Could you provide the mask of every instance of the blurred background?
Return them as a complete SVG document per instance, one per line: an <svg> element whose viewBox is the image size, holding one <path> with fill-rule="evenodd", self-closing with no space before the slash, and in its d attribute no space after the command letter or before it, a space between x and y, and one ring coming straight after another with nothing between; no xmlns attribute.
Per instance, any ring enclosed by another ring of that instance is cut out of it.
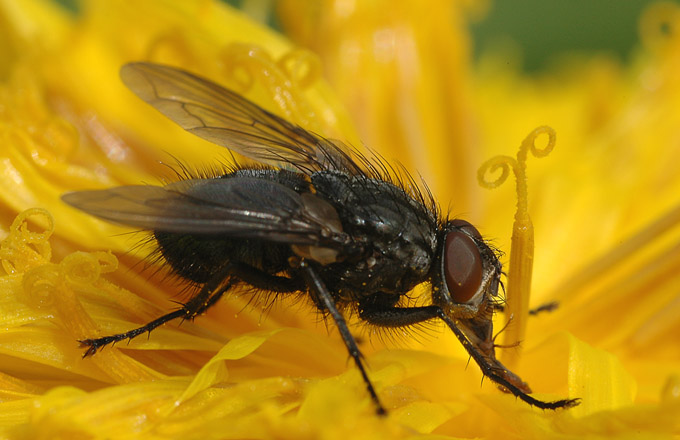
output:
<svg viewBox="0 0 680 440"><path fill-rule="evenodd" d="M492 2L487 0L475 2L469 0L462 2L473 11L469 29L473 40L474 56L476 60L484 53L511 50L524 72L537 72L549 68L563 59L566 52L572 56L574 52L607 54L623 62L627 62L639 41L637 32L640 13L655 0L572 0L568 1L550 0L501 0ZM276 0L223 0L224 2L245 12L255 19L277 30L283 30L276 13ZM55 0L60 4L74 12L79 9L78 0Z"/></svg>

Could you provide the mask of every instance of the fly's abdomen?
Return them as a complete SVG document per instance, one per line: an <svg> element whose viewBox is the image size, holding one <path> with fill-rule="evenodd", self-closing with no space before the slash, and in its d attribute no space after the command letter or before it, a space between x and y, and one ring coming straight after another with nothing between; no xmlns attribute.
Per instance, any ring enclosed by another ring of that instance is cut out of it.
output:
<svg viewBox="0 0 680 440"><path fill-rule="evenodd" d="M201 284L208 282L227 265L232 262L244 263L270 274L275 274L288 269L288 259L291 255L290 246L285 244L265 243L260 240L248 239L227 238L208 234L203 235L195 234L184 234L155 231L154 236L157 241L159 252L171 267L175 274L196 283Z"/></svg>
<svg viewBox="0 0 680 440"><path fill-rule="evenodd" d="M242 263L273 275L289 269L288 258L293 255L289 244L253 238L239 238L233 235L209 233L179 233L154 230L154 236L157 241L159 252L171 267L174 274L198 284L206 283L219 273L230 263ZM291 196L283 191L309 192L310 185L302 175L290 171L266 168L236 168L230 172L217 178L200 180L203 184L191 186L185 193L198 201L199 206L207 201L213 202L218 210L226 204L242 213L247 211L255 201L269 202L266 198L272 196L266 191L282 186L281 197ZM242 206L230 205L224 201L240 200ZM228 182L233 185L211 185ZM179 181L180 186L187 181ZM169 210L173 210L174 206L170 205ZM237 220L244 221L243 216Z"/></svg>

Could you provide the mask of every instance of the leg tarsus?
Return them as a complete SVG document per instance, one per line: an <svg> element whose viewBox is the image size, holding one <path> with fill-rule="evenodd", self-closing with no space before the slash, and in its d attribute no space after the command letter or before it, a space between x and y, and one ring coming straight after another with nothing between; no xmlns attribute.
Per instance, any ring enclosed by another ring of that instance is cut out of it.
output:
<svg viewBox="0 0 680 440"><path fill-rule="evenodd" d="M130 342L135 337L145 332L151 333L150 332L157 327L169 321L185 315L187 310L183 309L178 309L144 325L144 326L122 333L98 338L79 340L80 344L80 347L88 347L82 357L87 357L93 355L100 349L107 345L116 343L127 338Z"/></svg>

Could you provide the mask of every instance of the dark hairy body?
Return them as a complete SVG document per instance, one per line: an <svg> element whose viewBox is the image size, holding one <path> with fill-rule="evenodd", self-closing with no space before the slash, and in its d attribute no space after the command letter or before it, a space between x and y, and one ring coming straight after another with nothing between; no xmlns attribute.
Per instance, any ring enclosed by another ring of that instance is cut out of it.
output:
<svg viewBox="0 0 680 440"><path fill-rule="evenodd" d="M240 169L219 177L220 183L229 178L228 187L263 194L272 199L284 197L292 191L299 195L307 194L327 202L337 213L336 231L342 231L344 246L326 257L337 261L322 264L311 262L328 288L338 308L353 307L361 309L377 295L395 303L415 286L430 278L429 273L436 258L437 234L437 221L429 210L418 204L401 188L385 181L326 171L314 173L309 181L301 174L285 170L267 169ZM198 284L206 283L231 264L240 263L262 272L263 276L250 282L251 286L278 292L307 291L305 284L300 281L300 269L291 266L290 261L300 257L289 244L274 244L265 240L235 237L231 235L219 236L155 231L154 235L161 254L178 276ZM231 193L221 188L221 196L230 197ZM194 194L201 192L203 187L199 185L193 189Z"/></svg>
<svg viewBox="0 0 680 440"><path fill-rule="evenodd" d="M384 181L349 176L335 172L320 172L313 174L309 183L303 175L286 170L264 169L241 169L217 178L231 180L229 186L242 190L247 183L248 191L264 194L273 199L281 196L291 190L298 194L311 194L325 201L335 209L347 245L338 252L344 256L342 260L318 266L320 277L332 288L331 292L337 303L350 305L375 292L398 296L406 293L426 278L435 258L436 236L436 220L429 211L418 205L400 188ZM207 282L225 266L234 262L241 262L272 276L282 273L293 279L297 270L290 266L290 259L298 256L288 244L275 245L265 240L239 238L228 235L223 237L156 231L154 235L164 258L179 276L199 284ZM187 264L187 251L192 254L192 264ZM202 188L198 186L193 190L199 192ZM304 290L304 284L299 284L300 290Z"/></svg>
<svg viewBox="0 0 680 440"><path fill-rule="evenodd" d="M312 134L262 109L242 97L207 80L173 67L135 62L124 67L120 74L130 89L188 131L261 162L262 167L238 167L216 176L186 176L177 182L161 186L127 186L98 191L82 191L63 195L64 201L97 217L152 231L161 256L176 275L200 288L181 308L129 332L81 341L90 356L106 345L147 332L175 318L193 319L238 285L278 295L301 294L309 297L321 313L334 321L380 415L386 412L369 378L359 350L343 316L350 309L364 322L381 327L406 327L437 319L444 322L479 366L484 375L525 402L549 410L577 405L578 398L546 402L531 397L529 386L496 359L491 316L498 307L501 266L496 253L468 221L443 218L429 192L424 195L410 177L402 181L383 161L353 153L343 144ZM410 306L404 301L413 287L422 284L429 285L430 305Z"/></svg>

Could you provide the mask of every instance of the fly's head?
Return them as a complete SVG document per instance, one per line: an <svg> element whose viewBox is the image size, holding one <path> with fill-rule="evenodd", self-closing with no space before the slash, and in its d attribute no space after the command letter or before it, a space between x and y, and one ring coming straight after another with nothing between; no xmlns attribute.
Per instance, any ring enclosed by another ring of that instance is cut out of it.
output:
<svg viewBox="0 0 680 440"><path fill-rule="evenodd" d="M494 304L497 300L502 268L497 255L484 241L478 230L466 220L453 220L446 223L439 244L437 262L433 269L433 304L440 306L465 334L471 343L487 358L495 360L492 321Z"/></svg>

